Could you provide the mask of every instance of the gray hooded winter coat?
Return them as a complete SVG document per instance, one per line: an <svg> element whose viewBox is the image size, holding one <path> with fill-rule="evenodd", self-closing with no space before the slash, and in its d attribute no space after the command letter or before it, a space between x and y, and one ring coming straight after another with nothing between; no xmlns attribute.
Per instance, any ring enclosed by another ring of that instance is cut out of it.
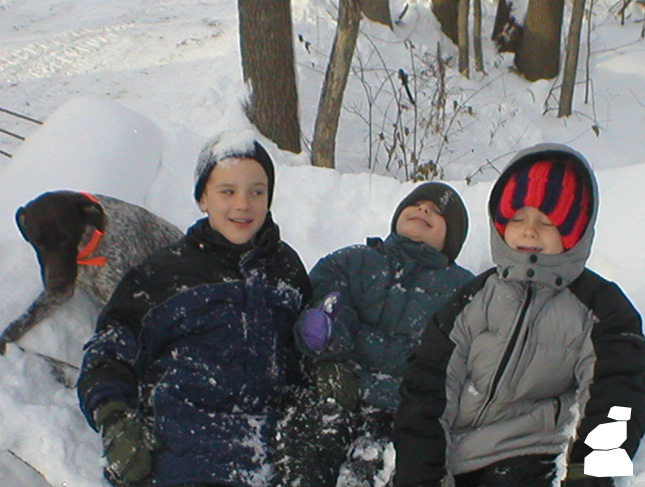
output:
<svg viewBox="0 0 645 487"><path fill-rule="evenodd" d="M506 244L491 221L491 248L496 268L479 276L434 317L426 328L422 344L414 350L401 387L402 400L395 423L395 443L397 450L396 487L439 485L443 477L476 470L500 460L524 455L568 453L570 462L581 462L590 450L582 441L596 425L606 422L610 406L632 407L632 418L628 425L628 440L621 446L633 457L643 433L645 422L645 349L640 316L616 284L607 281L584 267L591 248L598 205L598 190L592 171L583 157L566 146L543 144L517 154L494 186L489 203L489 213L493 215L507 175L539 153L544 157L564 157L572 160L582 174L587 174L593 200L592 214L585 233L573 248L556 256L515 251Z"/></svg>

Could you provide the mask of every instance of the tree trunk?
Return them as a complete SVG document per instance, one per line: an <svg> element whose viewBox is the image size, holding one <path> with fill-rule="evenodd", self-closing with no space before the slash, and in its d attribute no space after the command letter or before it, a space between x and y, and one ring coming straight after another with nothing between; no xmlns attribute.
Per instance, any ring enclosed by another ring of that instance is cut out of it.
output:
<svg viewBox="0 0 645 487"><path fill-rule="evenodd" d="M477 72L484 72L484 68L482 44L481 28L482 26L482 11L481 0L473 0L473 20L474 24L473 29L473 42L474 46L475 68Z"/></svg>
<svg viewBox="0 0 645 487"><path fill-rule="evenodd" d="M389 0L359 0L360 9L364 16L371 21L380 23L387 26L392 30L392 21L389 6Z"/></svg>
<svg viewBox="0 0 645 487"><path fill-rule="evenodd" d="M290 0L238 0L239 26L239 36L244 80L251 85L250 99L246 111L248 117L261 133L276 143L280 148L297 153L301 151L298 100L295 72Z"/></svg>
<svg viewBox="0 0 645 487"><path fill-rule="evenodd" d="M494 41L502 34L504 30L506 25L510 24L511 20L511 14L510 5L508 4L508 0L498 0L495 19L494 23L493 32L491 37Z"/></svg>
<svg viewBox="0 0 645 487"><path fill-rule="evenodd" d="M432 0L432 12L440 23L443 33L449 37L455 45L458 45L458 8L459 0Z"/></svg>
<svg viewBox="0 0 645 487"><path fill-rule="evenodd" d="M523 27L512 14L511 9L510 0L498 0L497 8L493 32L491 38L494 42L498 52L516 52L518 44L523 32Z"/></svg>
<svg viewBox="0 0 645 487"><path fill-rule="evenodd" d="M458 7L458 42L459 58L458 63L460 72L464 77L469 78L469 34L468 30L469 4L469 0L459 0Z"/></svg>
<svg viewBox="0 0 645 487"><path fill-rule="evenodd" d="M579 52L581 30L584 12L585 0L574 0L567 43L565 64L561 92L560 96L558 117L568 116L571 115L573 95L574 91Z"/></svg>
<svg viewBox="0 0 645 487"><path fill-rule="evenodd" d="M529 0L528 9L522 37L519 42L515 58L515 63L519 71L530 81L557 77L559 70L561 25L562 24L564 0Z"/></svg>
<svg viewBox="0 0 645 487"><path fill-rule="evenodd" d="M591 43L592 21L587 22L586 45L585 68L585 93L584 102L586 105L589 101L591 79L590 76ZM588 18L591 19L595 17L593 11L595 0L590 0L588 11ZM645 28L645 22L644 25Z"/></svg>
<svg viewBox="0 0 645 487"><path fill-rule="evenodd" d="M316 118L312 146L312 162L313 166L335 168L335 143L343 97L350 69L359 29L360 15L360 6L358 0L340 0L339 15L335 37L333 41L332 50L323 85Z"/></svg>

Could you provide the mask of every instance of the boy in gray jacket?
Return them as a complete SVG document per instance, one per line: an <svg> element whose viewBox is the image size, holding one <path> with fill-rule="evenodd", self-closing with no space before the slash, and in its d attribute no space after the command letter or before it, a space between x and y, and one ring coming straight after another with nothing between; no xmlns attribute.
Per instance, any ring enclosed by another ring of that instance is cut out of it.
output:
<svg viewBox="0 0 645 487"><path fill-rule="evenodd" d="M496 267L467 284L428 324L421 344L413 351L401 388L402 399L395 419L395 444L397 455L395 483L396 487L437 486L453 481L457 487L552 486L563 476L566 487L612 486L613 479L584 475L583 458L592 450L583 443L589 432L606 420L611 406L629 407L632 411L623 447L632 459L639 445L645 423L645 348L640 317L620 288L584 267L590 252L598 206L598 192L595 177L582 155L563 145L543 144L519 153L504 171L492 189L488 207L490 217L492 254Z"/></svg>

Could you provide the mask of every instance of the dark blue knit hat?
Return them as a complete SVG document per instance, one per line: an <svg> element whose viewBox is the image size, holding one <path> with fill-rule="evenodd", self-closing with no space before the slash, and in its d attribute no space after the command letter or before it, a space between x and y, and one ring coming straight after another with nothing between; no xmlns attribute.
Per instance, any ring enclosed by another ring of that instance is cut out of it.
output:
<svg viewBox="0 0 645 487"><path fill-rule="evenodd" d="M268 205L271 205L275 180L275 171L272 159L266 150L255 138L255 132L251 130L225 132L214 137L207 142L202 149L198 158L195 174L196 181L194 195L196 202L200 201L210 174L217 163L228 158L248 158L253 159L259 163L267 175L268 179Z"/></svg>

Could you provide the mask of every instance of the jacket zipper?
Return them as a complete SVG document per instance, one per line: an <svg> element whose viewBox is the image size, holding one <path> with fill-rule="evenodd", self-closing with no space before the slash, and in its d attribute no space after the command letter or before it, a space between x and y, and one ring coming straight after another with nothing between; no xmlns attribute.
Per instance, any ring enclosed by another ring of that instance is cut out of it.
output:
<svg viewBox="0 0 645 487"><path fill-rule="evenodd" d="M510 360L513 351L516 346L519 336L522 327L530 304L532 300L533 291L531 286L529 284L525 299L511 338L507 346L494 376L490 391L486 400L483 406L480 410L474 423L477 428L482 416L491 403L495 395L504 372Z"/></svg>

